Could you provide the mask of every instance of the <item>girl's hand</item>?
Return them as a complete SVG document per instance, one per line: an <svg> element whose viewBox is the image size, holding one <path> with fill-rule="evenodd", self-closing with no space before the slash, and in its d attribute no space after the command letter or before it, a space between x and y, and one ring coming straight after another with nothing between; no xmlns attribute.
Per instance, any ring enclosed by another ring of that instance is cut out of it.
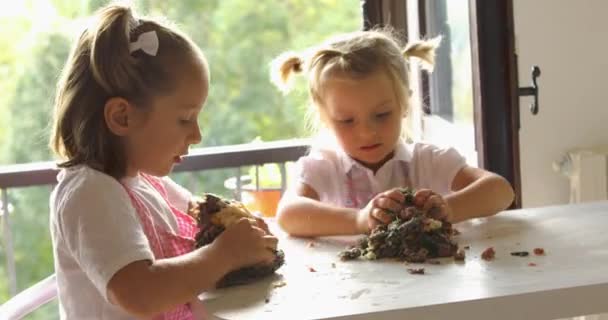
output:
<svg viewBox="0 0 608 320"><path fill-rule="evenodd" d="M222 257L229 260L228 263L232 270L242 267L249 266L261 263L266 264L270 263L275 259L274 250L276 250L278 240L276 237L267 234L267 232L258 226L256 222L246 218L242 218L236 223L230 226L215 239L212 244L218 251Z"/></svg>
<svg viewBox="0 0 608 320"><path fill-rule="evenodd" d="M364 208L359 210L357 217L357 227L360 232L364 233L368 233L378 225L390 223L394 218L395 214L401 209L405 200L405 197L398 187L379 194L372 198Z"/></svg>
<svg viewBox="0 0 608 320"><path fill-rule="evenodd" d="M256 216L255 219L256 219L257 227L265 231L267 235L273 235L270 231L268 226L265 221L262 217Z"/></svg>
<svg viewBox="0 0 608 320"><path fill-rule="evenodd" d="M414 203L417 208L422 210L428 213L431 218L444 221L451 221L452 217L452 211L450 207L442 196L437 194L429 189L420 189L415 193L414 198Z"/></svg>

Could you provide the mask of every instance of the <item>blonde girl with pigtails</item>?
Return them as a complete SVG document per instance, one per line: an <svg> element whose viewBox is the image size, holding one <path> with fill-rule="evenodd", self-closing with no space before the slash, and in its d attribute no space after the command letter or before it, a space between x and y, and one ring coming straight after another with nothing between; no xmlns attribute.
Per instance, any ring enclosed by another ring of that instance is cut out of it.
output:
<svg viewBox="0 0 608 320"><path fill-rule="evenodd" d="M513 189L504 178L485 170L467 165L464 158L453 148L442 148L423 142L407 143L403 133L403 121L412 107L410 98L412 94L409 83L410 61L416 59L428 70L433 68L435 51L441 38L411 42L402 47L390 30L380 29L338 35L301 53L287 52L273 60L271 81L285 93L292 87L292 76L298 72L307 75L310 100L310 118L316 131L309 154L300 158L296 163L293 182L281 200L277 214L277 222L283 230L294 236L316 236L367 233L377 225L389 223L392 218L386 211L398 211L405 198L399 190L404 187L415 188L415 202L423 208L438 207L433 212L437 218L454 223L473 218L493 215L509 206L514 196Z"/></svg>
<svg viewBox="0 0 608 320"><path fill-rule="evenodd" d="M203 53L187 36L163 21L136 16L130 7L113 4L99 10L91 23L76 40L57 88L51 147L60 158L58 180L50 199L51 214L50 222L61 319L204 319L208 317L197 297L201 292L211 289L228 272L247 266L273 261L277 239L266 232L264 225L244 219L229 227L209 245L195 249L196 221L188 213L195 204L191 193L167 177L175 164L181 162L190 146L202 140L197 118L206 101L209 85L209 68Z"/></svg>

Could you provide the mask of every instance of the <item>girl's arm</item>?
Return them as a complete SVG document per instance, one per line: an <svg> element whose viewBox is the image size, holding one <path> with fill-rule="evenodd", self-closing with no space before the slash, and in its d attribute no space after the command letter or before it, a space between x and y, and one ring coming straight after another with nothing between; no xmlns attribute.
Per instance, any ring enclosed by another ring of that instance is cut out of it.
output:
<svg viewBox="0 0 608 320"><path fill-rule="evenodd" d="M277 212L277 221L280 227L290 235L297 236L311 237L325 235L361 234L365 231L358 225L357 216L358 210L349 208L342 208L323 203L319 201L319 197L314 189L303 183L299 183L295 190L286 194L281 200Z"/></svg>
<svg viewBox="0 0 608 320"><path fill-rule="evenodd" d="M210 245L184 255L168 259L157 260L153 263L147 260L137 261L126 266L116 273L108 284L108 297L112 303L119 306L131 315L143 318L149 318L166 310L170 310L182 304L186 301L192 301L203 291L211 289L231 267L231 262L223 255Z"/></svg>
<svg viewBox="0 0 608 320"><path fill-rule="evenodd" d="M148 318L193 300L202 292L214 288L215 284L228 272L237 268L258 263L270 263L274 258L274 254L268 249L276 249L277 239L268 235L261 229L254 226L245 218L227 229L214 241L210 244L183 255L166 259L160 259L153 262L144 260L134 262L120 269L110 280L107 287L109 300L114 304L119 306L129 313L137 317Z"/></svg>
<svg viewBox="0 0 608 320"><path fill-rule="evenodd" d="M514 192L508 181L502 177L498 175L479 168L464 166L457 174L453 180L452 185L453 193L445 196L445 200L449 206L451 211L450 221L454 223L477 217L491 216L507 208L514 201Z"/></svg>
<svg viewBox="0 0 608 320"><path fill-rule="evenodd" d="M366 233L376 225L388 223L392 219L390 215L386 214L386 210L398 210L403 199L403 195L396 189L392 189L377 195L362 209L343 208L320 202L316 191L304 183L300 183L292 193L287 193L280 202L277 214L277 221L281 228L291 235L309 237L328 235L346 235Z"/></svg>

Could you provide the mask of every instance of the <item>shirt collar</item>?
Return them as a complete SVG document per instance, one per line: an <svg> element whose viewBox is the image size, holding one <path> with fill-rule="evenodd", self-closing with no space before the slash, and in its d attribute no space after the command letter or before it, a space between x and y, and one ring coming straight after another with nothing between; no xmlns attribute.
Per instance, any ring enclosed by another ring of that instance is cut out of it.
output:
<svg viewBox="0 0 608 320"><path fill-rule="evenodd" d="M393 158L388 160L383 166L384 167L396 161L405 162L410 162L412 158L411 152L408 147L403 140L399 140L401 141L396 145L394 154ZM338 157L345 174L347 174L354 168L359 168L365 170L369 170L353 159L348 155L340 148L337 154Z"/></svg>
<svg viewBox="0 0 608 320"><path fill-rule="evenodd" d="M121 182L125 185L132 188L137 186L137 185L141 184L142 179L140 174L137 175L133 177L127 176L120 179Z"/></svg>

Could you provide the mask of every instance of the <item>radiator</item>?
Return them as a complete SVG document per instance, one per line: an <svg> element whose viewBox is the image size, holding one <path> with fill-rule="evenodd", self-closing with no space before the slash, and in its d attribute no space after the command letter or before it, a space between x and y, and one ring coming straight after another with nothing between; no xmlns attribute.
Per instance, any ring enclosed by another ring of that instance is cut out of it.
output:
<svg viewBox="0 0 608 320"><path fill-rule="evenodd" d="M565 175L570 178L570 203L577 203L593 201L608 200L608 147L598 147L600 148L578 149L567 153L561 161L554 164L554 168Z"/></svg>

